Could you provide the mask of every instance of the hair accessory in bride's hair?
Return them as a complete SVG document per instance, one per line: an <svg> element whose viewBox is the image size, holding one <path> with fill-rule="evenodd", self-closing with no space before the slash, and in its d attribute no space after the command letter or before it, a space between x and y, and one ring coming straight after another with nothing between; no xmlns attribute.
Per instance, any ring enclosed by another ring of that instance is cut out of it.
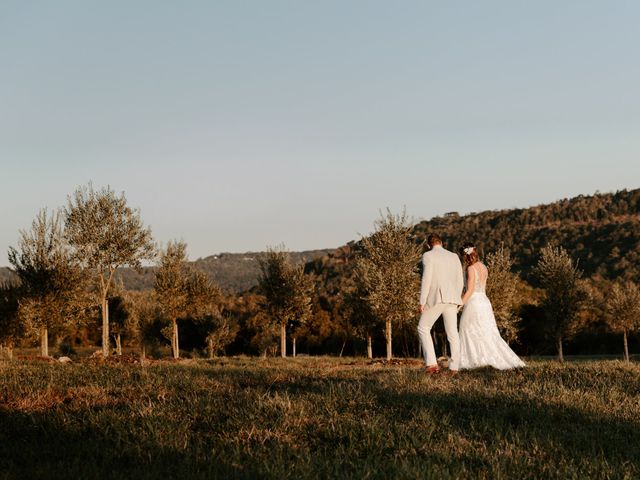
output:
<svg viewBox="0 0 640 480"><path fill-rule="evenodd" d="M468 247L463 250L465 254L469 255L474 251L474 247Z"/></svg>

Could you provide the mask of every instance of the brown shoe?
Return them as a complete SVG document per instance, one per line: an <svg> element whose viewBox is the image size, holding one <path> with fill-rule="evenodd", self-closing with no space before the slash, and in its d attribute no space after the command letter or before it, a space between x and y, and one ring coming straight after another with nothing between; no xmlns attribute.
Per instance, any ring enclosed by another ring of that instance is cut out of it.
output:
<svg viewBox="0 0 640 480"><path fill-rule="evenodd" d="M433 366L428 366L426 369L426 373L429 374L436 374L440 372L440 370L438 366L436 365L431 365Z"/></svg>

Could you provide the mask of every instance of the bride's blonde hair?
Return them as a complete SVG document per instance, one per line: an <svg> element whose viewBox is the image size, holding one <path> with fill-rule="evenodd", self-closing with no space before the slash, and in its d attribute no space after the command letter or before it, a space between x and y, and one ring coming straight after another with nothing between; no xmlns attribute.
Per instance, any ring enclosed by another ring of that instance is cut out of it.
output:
<svg viewBox="0 0 640 480"><path fill-rule="evenodd" d="M462 257L466 267L468 267L479 261L479 257L478 255L477 248L474 244L470 242L466 242L460 250L460 254Z"/></svg>

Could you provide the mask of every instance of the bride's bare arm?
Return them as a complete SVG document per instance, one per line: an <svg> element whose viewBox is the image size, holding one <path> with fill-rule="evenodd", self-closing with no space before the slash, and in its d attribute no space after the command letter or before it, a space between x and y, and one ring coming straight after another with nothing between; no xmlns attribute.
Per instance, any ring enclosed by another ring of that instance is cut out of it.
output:
<svg viewBox="0 0 640 480"><path fill-rule="evenodd" d="M471 268L467 268L467 289L465 293L462 298L463 306L467 302L471 295L473 294L475 286L475 271Z"/></svg>

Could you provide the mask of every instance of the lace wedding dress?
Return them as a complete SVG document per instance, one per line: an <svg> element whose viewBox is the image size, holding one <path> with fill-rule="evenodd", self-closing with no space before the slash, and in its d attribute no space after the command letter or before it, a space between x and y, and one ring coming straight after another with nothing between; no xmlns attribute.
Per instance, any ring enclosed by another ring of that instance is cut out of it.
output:
<svg viewBox="0 0 640 480"><path fill-rule="evenodd" d="M490 366L502 370L526 366L524 362L514 353L505 341L501 338L490 301L486 294L486 283L488 275L486 268L482 267L477 263L469 267L474 269L475 277L475 285L473 293L465 305L461 317L459 331L461 348L460 363L460 369L468 369L486 366Z"/></svg>

